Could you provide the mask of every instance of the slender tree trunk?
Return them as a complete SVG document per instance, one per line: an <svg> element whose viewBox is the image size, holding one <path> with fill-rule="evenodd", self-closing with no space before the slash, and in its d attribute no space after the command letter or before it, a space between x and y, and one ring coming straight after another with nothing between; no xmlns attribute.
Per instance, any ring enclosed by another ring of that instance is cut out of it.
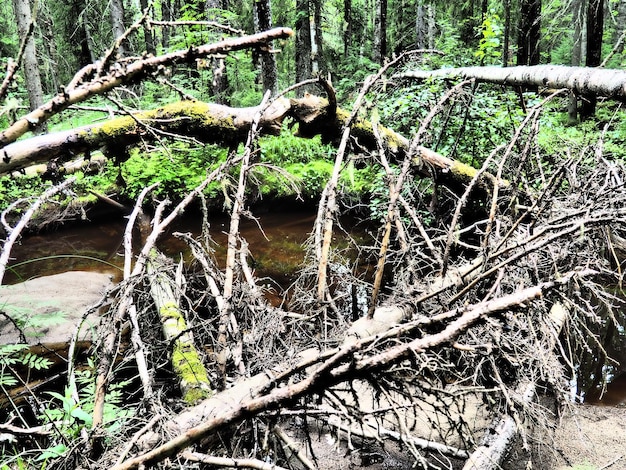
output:
<svg viewBox="0 0 626 470"><path fill-rule="evenodd" d="M502 63L503 67L507 67L509 64L509 51L510 47L511 25L511 0L504 0L504 33L503 44Z"/></svg>
<svg viewBox="0 0 626 470"><path fill-rule="evenodd" d="M32 16L29 0L13 0L14 12L18 28L18 32L21 39L27 38L26 46L24 50L23 59L23 67L29 99L29 103L31 111L37 108L43 104L43 91L40 73L35 46L35 41L33 36L34 20ZM47 131L47 125L41 124L34 130L39 133Z"/></svg>
<svg viewBox="0 0 626 470"><path fill-rule="evenodd" d="M349 57L352 39L352 0L344 0L344 29L343 33L344 45L344 60L347 60Z"/></svg>
<svg viewBox="0 0 626 470"><path fill-rule="evenodd" d="M110 18L112 30L115 39L119 38L123 35L126 30L124 23L124 9L123 0L110 0ZM126 45L123 42L119 47L118 52L121 57L123 57L127 55Z"/></svg>
<svg viewBox="0 0 626 470"><path fill-rule="evenodd" d="M224 56L213 56L210 60L210 66L213 73L212 88L212 94L216 103L227 105L230 104L228 89L228 77L226 71L226 62ZM223 0L206 0L205 5L206 14L209 21L221 22L222 18L220 14L220 10L227 10L227 3Z"/></svg>
<svg viewBox="0 0 626 470"><path fill-rule="evenodd" d="M167 22L172 20L172 6L171 4L172 0L161 0L161 16L162 20ZM161 44L164 51L168 49L169 45L170 33L170 27L166 26L163 26L162 29Z"/></svg>
<svg viewBox="0 0 626 470"><path fill-rule="evenodd" d="M386 52L387 45L386 41L387 17L387 0L376 0L375 6L376 6L375 26L374 37L374 61L379 64L383 64L387 51Z"/></svg>
<svg viewBox="0 0 626 470"><path fill-rule="evenodd" d="M419 0L417 6L416 16L415 33L415 38L416 36L415 45L416 49L421 49L426 48L426 27L425 14L423 0Z"/></svg>
<svg viewBox="0 0 626 470"><path fill-rule="evenodd" d="M313 70L315 74L326 70L326 65L324 59L322 27L321 29L322 21L322 0L311 0L313 5L313 23L311 24L311 28L313 52L312 56L313 62Z"/></svg>
<svg viewBox="0 0 626 470"><path fill-rule="evenodd" d="M436 26L435 15L436 13L435 6L431 1L427 5L427 15L428 47L430 49L435 49L435 42Z"/></svg>
<svg viewBox="0 0 626 470"><path fill-rule="evenodd" d="M48 59L44 69L44 73L47 78L43 82L47 84L47 90L58 90L60 82L57 68L53 65L58 63L57 50L54 32L54 21L49 12L45 10L40 12L40 18L39 22L40 28L44 37L43 41L43 46Z"/></svg>
<svg viewBox="0 0 626 470"><path fill-rule="evenodd" d="M587 39L586 62L586 67L596 67L600 65L602 57L602 45L604 12L604 0L589 0L587 12ZM580 115L581 119L585 119L594 115L597 101L595 96L588 95L583 97L580 110Z"/></svg>
<svg viewBox="0 0 626 470"><path fill-rule="evenodd" d="M261 60L262 82L263 90L270 90L272 95L276 95L278 90L277 65L275 56L272 52L262 51L260 56ZM271 29L272 25L271 8L269 0L254 0L254 7L255 32L258 33Z"/></svg>
<svg viewBox="0 0 626 470"><path fill-rule="evenodd" d="M312 43L310 21L310 0L296 0L296 42L295 46L296 76L296 81L299 82L311 78L312 74L312 59L311 55ZM306 90L300 89L301 94Z"/></svg>
<svg viewBox="0 0 626 470"><path fill-rule="evenodd" d="M582 57L582 33L583 19L582 15L583 11L583 0L575 0L572 5L573 13L573 25L574 29L573 36L573 44L571 58L571 66L580 66ZM570 125L576 124L578 121L578 99L576 93L570 93L568 104L568 121Z"/></svg>
<svg viewBox="0 0 626 470"><path fill-rule="evenodd" d="M518 35L518 42L517 65L534 65L539 64L540 60L540 49L539 49L541 21L541 0L521 0L520 9L520 17Z"/></svg>
<svg viewBox="0 0 626 470"><path fill-rule="evenodd" d="M145 48L147 52L151 54L156 55L156 49L154 35L152 30L148 25L144 24L143 30L144 32L144 36ZM149 5L148 0L140 0L140 6L143 13L148 9Z"/></svg>

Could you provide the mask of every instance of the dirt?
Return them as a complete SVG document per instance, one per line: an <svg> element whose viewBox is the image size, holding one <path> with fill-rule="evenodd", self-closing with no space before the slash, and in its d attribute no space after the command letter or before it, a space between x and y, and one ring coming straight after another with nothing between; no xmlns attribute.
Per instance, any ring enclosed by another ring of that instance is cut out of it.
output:
<svg viewBox="0 0 626 470"><path fill-rule="evenodd" d="M546 448L543 452L545 462L547 466L534 466L533 468L557 469L562 470L578 466L580 470L602 469L621 470L626 469L626 403L615 406L581 405L573 406L562 418L555 431L552 440L548 437L545 442Z"/></svg>

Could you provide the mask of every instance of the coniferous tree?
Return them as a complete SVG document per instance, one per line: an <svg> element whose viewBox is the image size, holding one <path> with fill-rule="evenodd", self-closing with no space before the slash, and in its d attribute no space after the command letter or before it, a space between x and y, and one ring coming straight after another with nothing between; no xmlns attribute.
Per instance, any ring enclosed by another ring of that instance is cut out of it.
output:
<svg viewBox="0 0 626 470"><path fill-rule="evenodd" d="M296 77L296 81L299 82L311 78L312 74L312 59L311 55L312 47L312 43L310 21L310 0L296 0L296 43L295 47Z"/></svg>
<svg viewBox="0 0 626 470"><path fill-rule="evenodd" d="M374 52L373 56L375 63L382 64L387 53L387 43L386 39L387 29L387 0L376 0L375 4L376 12L374 38Z"/></svg>
<svg viewBox="0 0 626 470"><path fill-rule="evenodd" d="M22 66L24 73L29 100L30 108L32 110L43 104L43 89L33 33L34 23L29 0L13 0L14 12L18 29L19 37L26 40L23 56L23 62ZM36 132L44 132L48 129L46 124L43 124L36 127Z"/></svg>
<svg viewBox="0 0 626 470"><path fill-rule="evenodd" d="M124 33L126 29L124 23L124 7L123 0L110 0L109 4L110 10L110 14L111 26L114 37L114 39L120 38ZM119 45L118 51L119 55L123 57L127 55L128 51L125 43Z"/></svg>
<svg viewBox="0 0 626 470"><path fill-rule="evenodd" d="M520 5L520 16L518 32L518 40L517 65L535 65L540 63L540 49L539 45L541 34L541 0L521 0Z"/></svg>
<svg viewBox="0 0 626 470"><path fill-rule="evenodd" d="M602 60L602 40L604 29L604 0L589 0L587 8L587 33L586 56L585 63L587 67L596 67L600 65ZM595 112L597 100L595 96L589 96L583 97L580 110L580 116L582 120L592 116Z"/></svg>
<svg viewBox="0 0 626 470"><path fill-rule="evenodd" d="M261 60L262 81L264 93L267 89L274 95L278 92L278 75L275 55L270 51L262 51L260 56ZM254 0L254 18L255 32L259 32L269 30L272 26L271 4L269 0Z"/></svg>

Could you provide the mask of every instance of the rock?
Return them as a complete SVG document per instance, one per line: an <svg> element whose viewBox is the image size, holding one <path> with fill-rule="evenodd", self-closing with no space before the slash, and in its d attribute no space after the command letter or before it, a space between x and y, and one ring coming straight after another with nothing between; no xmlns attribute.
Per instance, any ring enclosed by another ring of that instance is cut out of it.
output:
<svg viewBox="0 0 626 470"><path fill-rule="evenodd" d="M110 275L100 273L81 271L71 271L64 273L32 279L22 283L8 286L0 286L0 336L2 344L22 343L21 330L28 344L68 342L89 307L97 303L112 284ZM89 315L82 327L79 339L83 340L92 338L90 327L95 326L97 322L97 312Z"/></svg>

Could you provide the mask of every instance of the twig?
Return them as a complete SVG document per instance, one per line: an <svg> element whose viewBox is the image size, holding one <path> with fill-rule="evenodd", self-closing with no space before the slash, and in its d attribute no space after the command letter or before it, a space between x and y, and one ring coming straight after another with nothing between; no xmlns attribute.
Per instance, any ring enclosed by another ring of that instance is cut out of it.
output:
<svg viewBox="0 0 626 470"><path fill-rule="evenodd" d="M247 458L231 458L210 456L205 454L201 454L197 452L186 451L180 455L186 459L193 462L198 462L213 466L220 467L249 468L260 470L287 470L286 468L278 466L274 464L255 459Z"/></svg>
<svg viewBox="0 0 626 470"><path fill-rule="evenodd" d="M285 433L282 428L277 425L272 428L272 430L274 433L285 445L302 464L306 468L309 470L317 470L317 468L304 453L302 450L302 446L298 444Z"/></svg>
<svg viewBox="0 0 626 470"><path fill-rule="evenodd" d="M11 250L13 246L20 236L21 233L28 224L30 220L39 208L44 203L53 196L69 187L75 182L75 178L72 177L59 184L48 189L32 203L28 209L14 227L10 227L6 220L6 216L9 210L17 204L14 203L2 213L2 222L7 232L8 236L5 240L0 253L0 285L1 285L9 259ZM23 200L17 202L23 202Z"/></svg>

